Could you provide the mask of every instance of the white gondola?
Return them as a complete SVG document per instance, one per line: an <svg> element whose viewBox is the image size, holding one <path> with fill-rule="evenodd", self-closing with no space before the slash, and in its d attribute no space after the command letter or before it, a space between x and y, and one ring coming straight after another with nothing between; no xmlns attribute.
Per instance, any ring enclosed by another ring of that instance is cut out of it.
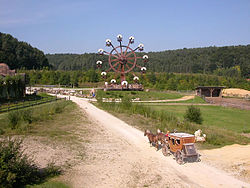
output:
<svg viewBox="0 0 250 188"><path fill-rule="evenodd" d="M113 42L109 39L107 39L106 42L106 46L111 46L111 42Z"/></svg>
<svg viewBox="0 0 250 188"><path fill-rule="evenodd" d="M101 75L102 76L106 76L108 74L106 72L102 72Z"/></svg>
<svg viewBox="0 0 250 188"><path fill-rule="evenodd" d="M143 44L139 44L138 47L139 51L143 51L144 49L144 45Z"/></svg>
<svg viewBox="0 0 250 188"><path fill-rule="evenodd" d="M144 60L147 60L148 58L147 54L146 56L145 54L143 57Z"/></svg>
<svg viewBox="0 0 250 188"><path fill-rule="evenodd" d="M129 38L130 43L133 44L134 42L134 38L135 37L131 36Z"/></svg>
<svg viewBox="0 0 250 188"><path fill-rule="evenodd" d="M117 34L117 41L120 42L121 42L123 37L122 36L120 33L118 36Z"/></svg>
<svg viewBox="0 0 250 188"><path fill-rule="evenodd" d="M139 79L140 78L136 76L132 79L135 81L138 81Z"/></svg>
<svg viewBox="0 0 250 188"><path fill-rule="evenodd" d="M121 85L123 86L126 85L127 87L128 83L127 81L122 81Z"/></svg>
<svg viewBox="0 0 250 188"><path fill-rule="evenodd" d="M146 73L146 69L147 71L146 67L142 67L141 69L141 73L144 73L142 74Z"/></svg>
<svg viewBox="0 0 250 188"><path fill-rule="evenodd" d="M103 49L99 49L98 52L98 54L103 55L104 54L104 50Z"/></svg>
<svg viewBox="0 0 250 188"><path fill-rule="evenodd" d="M102 65L102 61L99 60L95 63L98 65Z"/></svg>
<svg viewBox="0 0 250 188"><path fill-rule="evenodd" d="M115 82L116 84L116 80L114 79L113 78L110 82L114 84Z"/></svg>

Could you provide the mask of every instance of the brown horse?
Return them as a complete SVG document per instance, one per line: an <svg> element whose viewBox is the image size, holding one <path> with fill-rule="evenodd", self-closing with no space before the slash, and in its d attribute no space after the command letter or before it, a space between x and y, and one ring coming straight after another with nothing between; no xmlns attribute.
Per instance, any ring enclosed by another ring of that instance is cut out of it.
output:
<svg viewBox="0 0 250 188"><path fill-rule="evenodd" d="M154 144L152 143L155 143L155 148L156 146L157 150L159 149L158 138L158 136L152 133L148 130L145 130L144 135L145 136L147 136L150 144L150 146Z"/></svg>
<svg viewBox="0 0 250 188"><path fill-rule="evenodd" d="M163 146L163 144L167 144L167 142L169 138L159 129L157 129L157 134L158 140Z"/></svg>

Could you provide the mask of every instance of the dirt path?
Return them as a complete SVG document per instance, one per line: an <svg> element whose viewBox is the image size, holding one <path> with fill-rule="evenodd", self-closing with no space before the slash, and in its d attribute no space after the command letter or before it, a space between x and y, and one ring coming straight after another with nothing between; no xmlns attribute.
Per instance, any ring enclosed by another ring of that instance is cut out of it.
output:
<svg viewBox="0 0 250 188"><path fill-rule="evenodd" d="M138 103L142 102L149 103L153 103L168 102L182 101L191 100L189 99L194 99L195 96L193 95L189 95L191 96L184 96L178 99L170 99L160 100L156 100L142 101L132 101L135 102L140 102Z"/></svg>
<svg viewBox="0 0 250 188"><path fill-rule="evenodd" d="M164 157L160 151L156 152L154 148L149 146L147 139L144 137L142 132L130 126L124 122L108 113L97 108L85 100L75 97L70 98L79 105L93 122L93 126L89 127L92 131L90 139L90 143L86 144L86 159L77 165L64 176L74 187L228 187L250 187L250 185L235 178L231 175L214 167L210 166L203 162L179 165L174 161L172 156L168 157Z"/></svg>

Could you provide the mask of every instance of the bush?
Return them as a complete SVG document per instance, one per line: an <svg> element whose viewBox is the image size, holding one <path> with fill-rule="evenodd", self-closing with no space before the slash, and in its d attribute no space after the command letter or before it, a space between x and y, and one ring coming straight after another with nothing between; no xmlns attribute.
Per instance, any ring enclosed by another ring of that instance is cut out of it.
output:
<svg viewBox="0 0 250 188"><path fill-rule="evenodd" d="M188 106L188 108L184 116L185 120L192 122L194 122L198 124L202 124L203 118L202 120L201 113L201 112L199 108L195 107L192 105L190 106Z"/></svg>
<svg viewBox="0 0 250 188"><path fill-rule="evenodd" d="M19 122L21 118L20 119L20 115L19 111L13 111L9 113L8 114L7 118L8 116L8 122L10 123L8 123L10 128L12 129L16 129Z"/></svg>
<svg viewBox="0 0 250 188"><path fill-rule="evenodd" d="M30 126L30 124L36 121L41 121L49 119L52 119L54 114L61 113L65 108L65 107L71 103L70 101L59 101L48 104L45 104L41 106L37 106L32 108L12 111L8 113L7 117L8 125L12 130L18 130L16 129L24 130L28 129ZM1 135L1 130L0 133Z"/></svg>
<svg viewBox="0 0 250 188"><path fill-rule="evenodd" d="M46 178L54 176L60 174L60 169L50 164L47 168L43 169L39 169L27 155L23 153L22 146L21 147L22 141L20 140L19 140L4 139L0 141L0 187L20 187L29 184L39 183L45 180Z"/></svg>

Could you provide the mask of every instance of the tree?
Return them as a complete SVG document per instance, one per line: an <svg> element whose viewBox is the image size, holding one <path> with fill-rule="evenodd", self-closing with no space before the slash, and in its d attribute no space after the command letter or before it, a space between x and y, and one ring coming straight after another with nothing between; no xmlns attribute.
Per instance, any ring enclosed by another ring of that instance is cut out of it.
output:
<svg viewBox="0 0 250 188"><path fill-rule="evenodd" d="M192 105L187 107L189 108L187 109L185 114L184 116L185 120L192 122L194 122L198 124L202 124L203 119L202 118L200 108L196 107L195 107Z"/></svg>

